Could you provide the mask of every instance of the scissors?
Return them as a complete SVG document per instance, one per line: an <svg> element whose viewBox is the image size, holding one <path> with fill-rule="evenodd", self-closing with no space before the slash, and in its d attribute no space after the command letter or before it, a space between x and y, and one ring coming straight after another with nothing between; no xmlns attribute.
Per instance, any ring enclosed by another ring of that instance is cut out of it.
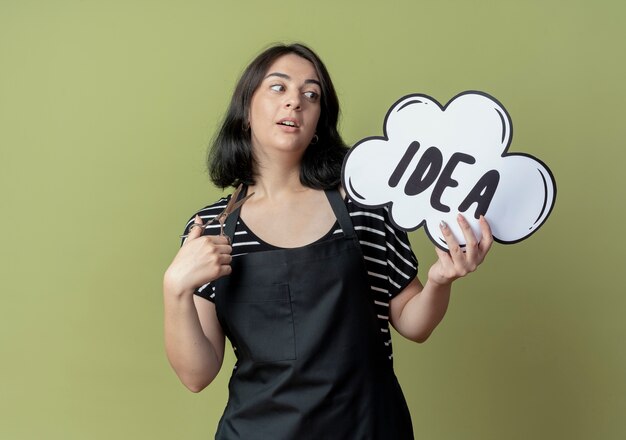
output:
<svg viewBox="0 0 626 440"><path fill-rule="evenodd" d="M227 218L231 214L241 206L246 201L256 193L252 193L237 201L242 188L242 184L241 183L234 192L231 197L224 210L220 212L217 216L213 218L205 224L199 224L195 223L191 225L189 231L190 231L195 227L201 227L204 229L211 224L217 221L220 225L220 236L224 236L224 225ZM179 236L182 238L186 238L189 235L187 234Z"/></svg>

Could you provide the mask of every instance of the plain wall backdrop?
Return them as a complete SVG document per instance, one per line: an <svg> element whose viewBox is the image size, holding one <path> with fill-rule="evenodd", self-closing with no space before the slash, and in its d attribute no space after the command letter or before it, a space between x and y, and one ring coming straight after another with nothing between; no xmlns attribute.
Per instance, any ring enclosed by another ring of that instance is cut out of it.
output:
<svg viewBox="0 0 626 440"><path fill-rule="evenodd" d="M162 274L177 250L180 233L190 215L222 194L207 179L204 162L207 148L243 67L261 50L274 42L305 41L321 55L333 76L342 105L341 131L348 144L382 133L383 118L389 106L406 93L426 93L442 102L467 89L483 90L501 101L514 120L511 150L536 155L554 171L558 189L556 207L545 225L529 239L513 246L496 245L479 272L456 283L448 316L426 344L418 345L394 337L396 370L408 399L418 439L626 439L626 381L624 247L625 77L626 8L622 1L356 1L262 2L190 1L0 0L0 171L2 244L0 314L0 439L211 439L227 398L227 381L235 358L229 353L216 383L196 396L179 384L165 357L162 339ZM436 253L420 229L410 234L424 279Z"/></svg>

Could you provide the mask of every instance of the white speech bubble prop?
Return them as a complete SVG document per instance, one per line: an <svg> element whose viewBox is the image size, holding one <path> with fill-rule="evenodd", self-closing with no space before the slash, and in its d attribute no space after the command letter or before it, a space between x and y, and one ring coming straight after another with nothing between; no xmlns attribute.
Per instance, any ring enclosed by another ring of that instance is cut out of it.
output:
<svg viewBox="0 0 626 440"><path fill-rule="evenodd" d="M389 206L391 222L403 230L414 230L422 226L432 241L442 249L448 249L439 227L442 220L447 223L461 245L465 246L465 239L456 219L457 213L462 213L468 221L477 237L481 237L478 219L482 213L489 222L496 241L509 244L518 242L528 237L545 222L555 204L556 186L551 170L538 159L523 153L507 153L512 137L512 122L504 107L494 98L482 92L468 91L457 95L443 107L431 97L420 94L408 95L397 101L389 110L384 121L384 137L369 137L360 141L350 150L343 164L342 180L349 197L358 205L370 207Z"/></svg>

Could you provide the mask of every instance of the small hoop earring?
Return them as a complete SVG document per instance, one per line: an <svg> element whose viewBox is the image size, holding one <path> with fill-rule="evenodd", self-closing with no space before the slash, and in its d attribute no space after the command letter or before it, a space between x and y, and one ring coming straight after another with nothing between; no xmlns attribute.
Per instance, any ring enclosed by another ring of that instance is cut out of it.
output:
<svg viewBox="0 0 626 440"><path fill-rule="evenodd" d="M310 143L310 145L314 145L318 143L319 139L319 136L316 134L315 133Z"/></svg>

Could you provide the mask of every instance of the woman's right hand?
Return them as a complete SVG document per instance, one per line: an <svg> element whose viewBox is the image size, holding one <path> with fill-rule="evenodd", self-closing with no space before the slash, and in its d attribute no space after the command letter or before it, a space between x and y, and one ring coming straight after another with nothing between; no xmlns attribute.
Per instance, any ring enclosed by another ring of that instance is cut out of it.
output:
<svg viewBox="0 0 626 440"><path fill-rule="evenodd" d="M203 230L201 218L196 215L193 223L201 226L191 228L187 237L174 259L166 271L164 278L165 291L177 295L192 294L198 288L221 277L231 273L232 249L227 236L220 236L202 235Z"/></svg>

